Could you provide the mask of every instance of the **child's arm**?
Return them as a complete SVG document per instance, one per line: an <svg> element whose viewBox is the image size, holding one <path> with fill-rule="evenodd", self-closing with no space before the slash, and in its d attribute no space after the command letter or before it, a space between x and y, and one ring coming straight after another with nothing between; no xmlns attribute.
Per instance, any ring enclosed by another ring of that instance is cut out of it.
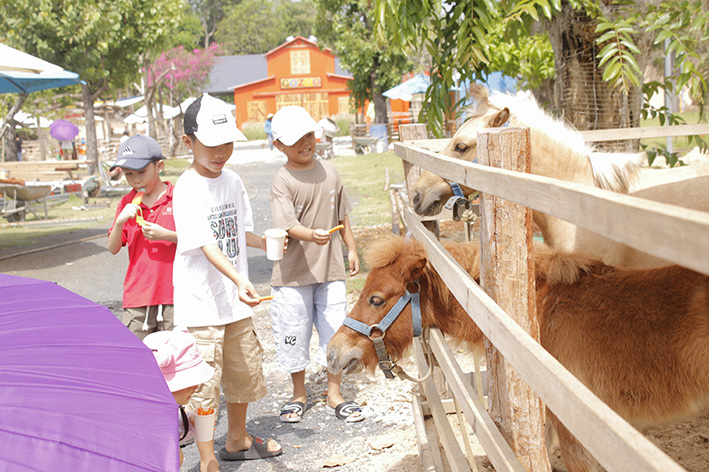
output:
<svg viewBox="0 0 709 472"><path fill-rule="evenodd" d="M349 272L352 277L360 271L360 263L355 240L349 220L348 216L345 216L344 220L339 223L345 226L340 232L343 240L348 249L348 258Z"/></svg>
<svg viewBox="0 0 709 472"><path fill-rule="evenodd" d="M145 238L149 240L162 240L174 243L177 243L177 232L169 230L157 224L146 221L142 227L142 232Z"/></svg>
<svg viewBox="0 0 709 472"><path fill-rule="evenodd" d="M305 227L300 224L288 229L288 236L303 241L310 242L314 242L319 245L323 246L329 243L331 238L327 230L321 229L313 229Z"/></svg>
<svg viewBox="0 0 709 472"><path fill-rule="evenodd" d="M247 246L264 250L266 250L266 236L259 236L251 232L246 232L246 240Z"/></svg>
<svg viewBox="0 0 709 472"><path fill-rule="evenodd" d="M235 283L239 289L239 297L242 302L252 307L259 304L258 293L248 278L244 277L225 256L216 244L210 244L202 247L202 250L208 260L212 264L223 274Z"/></svg>
<svg viewBox="0 0 709 472"><path fill-rule="evenodd" d="M110 252L115 255L119 252L123 244L122 241L122 232L124 224L137 215L140 207L137 205L132 203L128 203L116 218L114 225L108 237L107 247Z"/></svg>

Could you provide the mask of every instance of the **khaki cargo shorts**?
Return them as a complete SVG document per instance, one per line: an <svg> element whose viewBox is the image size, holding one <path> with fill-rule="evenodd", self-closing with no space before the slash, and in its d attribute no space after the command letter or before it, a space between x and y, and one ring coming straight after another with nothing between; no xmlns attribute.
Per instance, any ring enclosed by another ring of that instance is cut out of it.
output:
<svg viewBox="0 0 709 472"><path fill-rule="evenodd" d="M211 380L203 384L192 396L186 410L191 411L200 406L204 408L212 407L218 409L220 390L223 385L226 403L251 403L264 397L267 390L262 368L263 349L254 331L252 317L222 326L192 327L187 329L195 338L202 358L216 370Z"/></svg>

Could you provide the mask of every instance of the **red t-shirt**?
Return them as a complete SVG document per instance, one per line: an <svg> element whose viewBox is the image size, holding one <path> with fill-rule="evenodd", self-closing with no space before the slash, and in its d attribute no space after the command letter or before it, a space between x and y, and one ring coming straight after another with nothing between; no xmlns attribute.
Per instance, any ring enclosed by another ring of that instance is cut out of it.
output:
<svg viewBox="0 0 709 472"><path fill-rule="evenodd" d="M128 247L129 263L124 283L123 308L130 308L157 305L173 305L173 286L172 279L173 263L176 250L176 244L168 241L150 241L143 236L141 228L134 218L123 224L122 239L122 245ZM168 190L149 208L141 202L142 215L146 221L157 224L167 229L175 231L172 206L173 186L171 182L165 182ZM115 224L115 219L127 204L131 202L136 194L136 190L132 190L120 200L111 230Z"/></svg>

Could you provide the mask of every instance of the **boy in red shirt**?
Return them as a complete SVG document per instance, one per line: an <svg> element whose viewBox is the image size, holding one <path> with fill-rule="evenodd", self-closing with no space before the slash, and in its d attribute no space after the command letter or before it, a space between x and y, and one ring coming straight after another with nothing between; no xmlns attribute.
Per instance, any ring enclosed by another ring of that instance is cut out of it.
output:
<svg viewBox="0 0 709 472"><path fill-rule="evenodd" d="M116 210L116 217L108 235L108 250L116 255L124 245L128 247L129 263L124 283L123 306L124 310L123 323L142 340L151 332L173 329L173 293L172 272L177 240L172 209L173 184L161 181L160 174L164 168L163 155L157 142L148 136L136 135L123 142L119 147L118 158L111 171L118 167L122 169L128 183L134 189L122 198Z"/></svg>

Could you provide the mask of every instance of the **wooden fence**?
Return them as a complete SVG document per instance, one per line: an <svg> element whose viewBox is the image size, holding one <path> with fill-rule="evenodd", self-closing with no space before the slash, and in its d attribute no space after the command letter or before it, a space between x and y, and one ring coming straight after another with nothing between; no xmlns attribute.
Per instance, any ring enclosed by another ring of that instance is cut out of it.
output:
<svg viewBox="0 0 709 472"><path fill-rule="evenodd" d="M529 266L531 243L531 209L550 214L638 249L709 275L709 213L682 208L598 189L574 183L523 173L526 160L510 159L510 155L529 157L528 130L509 128L486 130L478 135L479 162L497 165L512 163L518 168L512 170L465 162L431 152L419 145L441 149L445 140L405 141L426 135L422 125L401 126L403 143L395 143L395 153L403 159L407 182L416 181L417 166L482 192L482 242L488 255L480 261L485 291L460 267L413 213L403 198L395 203L409 232L426 247L431 262L457 299L489 340L486 350L490 378L523 384L531 388L532 394L507 395L491 380L488 400L494 420L474 390L480 379L470 382L457 364L440 332L433 331L430 344L453 398L441 399L431 383L421 386L426 399L414 398L414 416L419 438L420 456L426 470L477 470L469 451L466 461L446 415L452 411L464 416L497 471L550 471L543 443L542 420L534 412L543 411L536 396L549 407L608 471L638 470L663 472L684 470L601 401L539 345L522 321L535 314L535 307L517 301L529 292ZM423 423L424 411L434 415L435 433ZM513 274L498 261L518 261ZM414 347L417 361L423 362L421 344L416 340ZM517 456L504 438L526 453ZM438 439L443 445L446 460L438 454ZM522 286L511 289L505 284L511 280ZM496 237L505 232L505 244Z"/></svg>

